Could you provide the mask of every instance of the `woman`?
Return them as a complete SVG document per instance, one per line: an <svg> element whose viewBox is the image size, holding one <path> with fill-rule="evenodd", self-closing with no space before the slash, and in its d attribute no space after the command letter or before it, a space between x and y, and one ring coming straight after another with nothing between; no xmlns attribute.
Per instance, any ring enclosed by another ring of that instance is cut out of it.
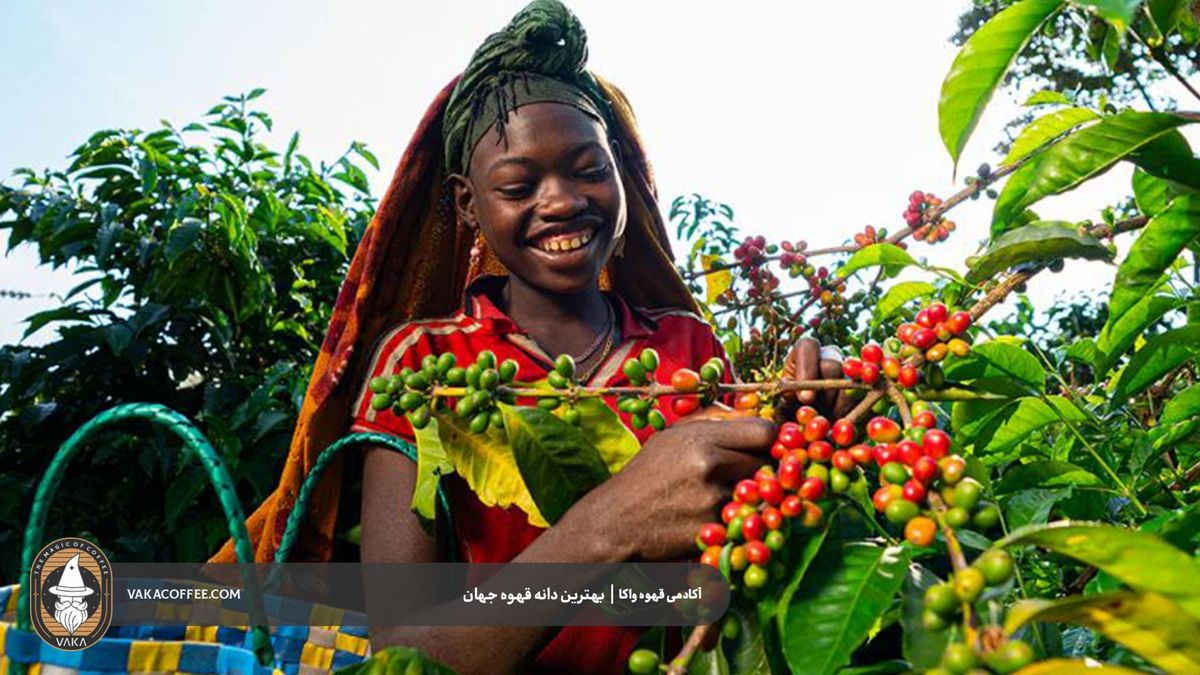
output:
<svg viewBox="0 0 1200 675"><path fill-rule="evenodd" d="M673 267L651 176L628 104L617 88L586 72L586 36L577 19L556 0L536 0L478 49L463 75L444 89L430 106L352 263L315 370L280 487L248 522L260 559L270 559L301 481L319 450L351 429L386 432L413 441L413 432L405 417L371 410L368 380L418 364L426 354L453 352L464 360L486 349L518 361L525 382L542 378L557 353L574 355L581 381L593 385L627 384L619 365L630 355L653 346L664 360L659 372L697 366L724 353ZM761 419L683 424L657 433L637 432L644 447L621 471L577 502L552 528L537 527L520 508L484 504L456 474L442 478L453 521L431 538L408 509L417 470L412 459L382 448L369 448L363 461L361 559L365 562L446 560L453 555L471 562L602 562L676 560L694 556L694 532L712 518L731 485L765 463L775 426ZM620 673L641 631L630 628L463 627L459 628L400 628L372 633L372 645L410 644L463 673L543 672ZM341 477L340 465L323 481L298 552L328 561ZM801 378L840 375L838 361L821 361L815 340L794 350L794 369ZM228 545L216 559L232 559Z"/></svg>

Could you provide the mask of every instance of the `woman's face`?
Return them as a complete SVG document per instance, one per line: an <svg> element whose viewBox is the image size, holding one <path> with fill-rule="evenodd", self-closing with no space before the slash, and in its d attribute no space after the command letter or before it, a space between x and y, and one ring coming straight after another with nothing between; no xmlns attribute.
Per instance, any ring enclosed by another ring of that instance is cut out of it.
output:
<svg viewBox="0 0 1200 675"><path fill-rule="evenodd" d="M570 105L545 102L525 105L510 114L505 126L506 146L493 126L481 139L471 158L468 177L452 176L456 208L465 222L481 230L491 251L509 271L531 286L552 293L574 293L594 287L627 221L625 197L614 154L601 123Z"/></svg>

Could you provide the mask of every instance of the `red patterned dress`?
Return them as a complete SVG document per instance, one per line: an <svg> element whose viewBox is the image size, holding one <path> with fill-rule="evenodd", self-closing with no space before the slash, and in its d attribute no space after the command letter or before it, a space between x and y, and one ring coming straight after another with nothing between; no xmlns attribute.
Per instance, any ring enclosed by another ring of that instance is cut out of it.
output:
<svg viewBox="0 0 1200 675"><path fill-rule="evenodd" d="M404 367L419 369L422 358L429 354L454 353L460 362L472 361L480 351L491 350L499 361L511 358L519 362L519 380L534 381L546 377L554 360L495 305L486 291L501 282L496 277L485 277L470 285L464 308L452 316L404 323L385 334L377 344L367 380L399 372ZM624 360L650 346L660 354L659 378L666 378L679 367L697 368L714 355L725 360L724 352L708 324L695 314L674 308L651 310L630 307L617 295L609 293L620 328L620 341L586 384L590 386L618 386L630 384L621 369ZM468 562L509 562L546 530L530 524L524 511L515 507L485 506L461 477L453 474L442 478L442 487L449 500L458 559ZM538 655L528 673L589 673L618 675L625 672L627 659L644 629L628 627L569 627L564 627ZM352 430L389 433L415 443L412 429L405 417L394 415L391 410L375 411L369 406L372 393L364 384L357 403ZM643 443L652 431L630 429ZM668 404L661 407L669 423L674 420ZM623 423L630 425L629 415L620 412ZM615 410L615 400L607 401Z"/></svg>

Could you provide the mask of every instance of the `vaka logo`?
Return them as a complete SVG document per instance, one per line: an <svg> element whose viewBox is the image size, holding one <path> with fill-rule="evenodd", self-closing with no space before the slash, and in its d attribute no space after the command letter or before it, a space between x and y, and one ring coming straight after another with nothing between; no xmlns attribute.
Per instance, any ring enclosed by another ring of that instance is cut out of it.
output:
<svg viewBox="0 0 1200 675"><path fill-rule="evenodd" d="M39 552L30 571L30 608L32 624L36 633L48 644L63 650L78 650L87 648L102 638L111 623L113 582L111 568L105 555L92 543L79 538L70 537L54 541Z"/></svg>

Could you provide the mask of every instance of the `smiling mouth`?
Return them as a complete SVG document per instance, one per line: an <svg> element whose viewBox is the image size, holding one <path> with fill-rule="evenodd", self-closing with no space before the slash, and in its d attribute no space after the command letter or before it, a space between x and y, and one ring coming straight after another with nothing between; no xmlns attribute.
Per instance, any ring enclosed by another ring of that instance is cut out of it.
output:
<svg viewBox="0 0 1200 675"><path fill-rule="evenodd" d="M577 251L585 247L595 238L597 227L593 226L588 226L581 229L569 232L542 236L530 242L531 246L541 251L552 254L567 253Z"/></svg>

